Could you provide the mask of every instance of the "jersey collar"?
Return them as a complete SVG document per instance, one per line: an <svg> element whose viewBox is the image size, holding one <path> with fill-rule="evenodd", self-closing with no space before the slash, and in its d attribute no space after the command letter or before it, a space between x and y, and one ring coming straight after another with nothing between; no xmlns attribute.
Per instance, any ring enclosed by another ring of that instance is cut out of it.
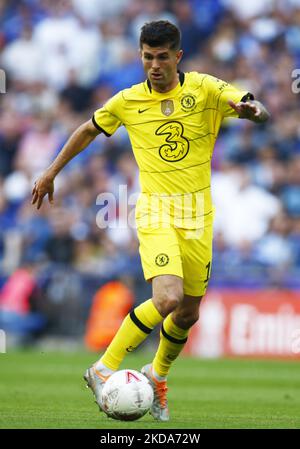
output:
<svg viewBox="0 0 300 449"><path fill-rule="evenodd" d="M184 72L178 71L179 77L179 82L181 87L183 86L185 78L185 74ZM148 88L150 93L152 93L152 88L150 80L147 77L147 80L146 80ZM165 94L169 92L164 92L166 93L162 93Z"/></svg>

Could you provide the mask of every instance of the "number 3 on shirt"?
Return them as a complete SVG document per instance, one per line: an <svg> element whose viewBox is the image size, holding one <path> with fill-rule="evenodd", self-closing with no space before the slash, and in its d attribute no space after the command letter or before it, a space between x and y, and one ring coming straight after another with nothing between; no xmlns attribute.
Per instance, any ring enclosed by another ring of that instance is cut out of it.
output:
<svg viewBox="0 0 300 449"><path fill-rule="evenodd" d="M155 135L162 135L166 136L164 144L160 146L159 150L159 154L161 158L168 162L177 162L185 158L189 151L189 142L187 138L183 136L184 130L183 126L180 122L172 121L173 122L168 122L162 125L156 130Z"/></svg>

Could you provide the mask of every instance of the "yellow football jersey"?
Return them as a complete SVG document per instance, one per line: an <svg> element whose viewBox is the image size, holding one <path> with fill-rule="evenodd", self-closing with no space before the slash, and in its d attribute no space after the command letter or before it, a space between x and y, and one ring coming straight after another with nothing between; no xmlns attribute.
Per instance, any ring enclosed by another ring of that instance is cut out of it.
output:
<svg viewBox="0 0 300 449"><path fill-rule="evenodd" d="M121 91L114 96L101 108L95 111L93 118L94 125L108 136L112 135L120 125L124 125L128 132L134 154L140 173L141 194L137 206L136 214L137 226L149 226L149 218L151 214L151 222L168 223L171 217L176 226L184 228L198 228L202 226L204 217L209 217L213 211L210 191L211 175L211 160L214 146L223 117L237 117L236 113L227 103L229 99L237 102L250 95L247 91L240 91L228 83L209 75L195 72L183 73L179 71L179 82L175 88L165 93L158 92L153 89L149 80Z"/></svg>

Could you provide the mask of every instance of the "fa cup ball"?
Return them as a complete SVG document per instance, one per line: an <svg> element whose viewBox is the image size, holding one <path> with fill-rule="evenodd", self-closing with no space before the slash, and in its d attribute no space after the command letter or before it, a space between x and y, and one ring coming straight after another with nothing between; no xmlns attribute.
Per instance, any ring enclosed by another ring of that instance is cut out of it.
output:
<svg viewBox="0 0 300 449"><path fill-rule="evenodd" d="M137 371L129 369L125 369L116 372L109 377L104 386L102 392L102 407L105 413L110 417L117 420L128 421L133 421L138 419L145 415L149 410L152 404L154 395L153 390L148 380L144 375Z"/></svg>

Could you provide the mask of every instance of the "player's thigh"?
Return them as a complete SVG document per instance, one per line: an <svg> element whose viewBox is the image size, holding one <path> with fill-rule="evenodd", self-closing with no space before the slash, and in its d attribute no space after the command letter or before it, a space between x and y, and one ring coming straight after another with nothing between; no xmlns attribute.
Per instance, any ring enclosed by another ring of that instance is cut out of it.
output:
<svg viewBox="0 0 300 449"><path fill-rule="evenodd" d="M183 230L179 230L180 238L180 244L182 259L182 264L184 283L184 294L188 296L199 298L205 294L210 276L212 261L212 250L213 228L212 224L207 226L202 230L187 231Z"/></svg>
<svg viewBox="0 0 300 449"><path fill-rule="evenodd" d="M153 296L154 300L156 299L164 301L174 301L175 306L182 302L184 294L183 293L183 278L175 275L161 275L153 278L152 281Z"/></svg>
<svg viewBox="0 0 300 449"><path fill-rule="evenodd" d="M165 228L146 228L138 229L138 234L140 245L139 249L145 278L148 281L152 281L153 294L152 298L155 305L162 316L167 316L168 313L172 312L183 298L183 275L180 248L176 231L172 227Z"/></svg>
<svg viewBox="0 0 300 449"><path fill-rule="evenodd" d="M148 281L158 276L167 275L172 275L181 278L183 277L181 255L178 236L173 227L156 227L150 228L138 228L139 250L145 278Z"/></svg>

